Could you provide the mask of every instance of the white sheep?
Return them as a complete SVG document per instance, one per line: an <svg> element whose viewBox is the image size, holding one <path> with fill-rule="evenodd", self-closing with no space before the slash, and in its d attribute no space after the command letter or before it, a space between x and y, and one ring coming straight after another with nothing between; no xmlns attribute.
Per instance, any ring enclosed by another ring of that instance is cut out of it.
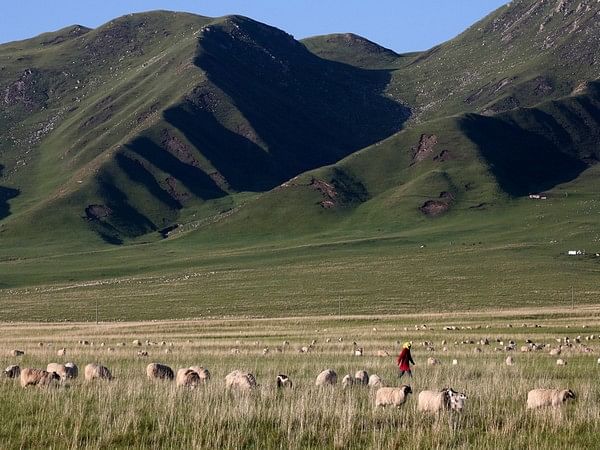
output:
<svg viewBox="0 0 600 450"><path fill-rule="evenodd" d="M59 375L62 381L75 378L77 375L76 371L74 372L72 367L68 367L64 364L56 363L48 363L46 370L48 372L54 372Z"/></svg>
<svg viewBox="0 0 600 450"><path fill-rule="evenodd" d="M242 390L250 390L256 388L257 384L256 379L253 374L236 370L227 375L225 379L226 384L226 388L230 389L234 388Z"/></svg>
<svg viewBox="0 0 600 450"><path fill-rule="evenodd" d="M150 380L154 380L158 379L163 380L174 380L174 373L172 369L168 366L163 364L157 363L149 363L146 369L147 378Z"/></svg>
<svg viewBox="0 0 600 450"><path fill-rule="evenodd" d="M505 361L506 365L510 366L514 365L514 360L512 356L508 356Z"/></svg>
<svg viewBox="0 0 600 450"><path fill-rule="evenodd" d="M341 383L343 388L345 389L353 386L355 382L354 378L349 374L348 374L344 376Z"/></svg>
<svg viewBox="0 0 600 450"><path fill-rule="evenodd" d="M440 361L437 359L433 357L429 357L427 360L427 365L433 366L440 365Z"/></svg>
<svg viewBox="0 0 600 450"><path fill-rule="evenodd" d="M57 356L66 356L67 350L66 348L62 348L57 351Z"/></svg>
<svg viewBox="0 0 600 450"><path fill-rule="evenodd" d="M195 371L198 375L201 383L206 383L211 379L211 375L208 369L205 368L200 366L192 366L188 369Z"/></svg>
<svg viewBox="0 0 600 450"><path fill-rule="evenodd" d="M108 368L104 366L93 363L89 363L91 364L86 365L84 369L84 376L86 381L90 381L96 379L101 379L112 380L112 375Z"/></svg>
<svg viewBox="0 0 600 450"><path fill-rule="evenodd" d="M355 372L354 380L355 384L362 385L368 385L369 380L369 376L367 372L368 371L362 370Z"/></svg>
<svg viewBox="0 0 600 450"><path fill-rule="evenodd" d="M379 388L376 393L375 407L383 406L392 405L396 407L399 407L407 401L408 397L412 392L411 387L407 385L403 385L400 387L383 387Z"/></svg>
<svg viewBox="0 0 600 450"><path fill-rule="evenodd" d="M200 383L200 378L197 372L191 369L187 368L182 368L177 371L176 380L176 387L184 387L192 389L196 388Z"/></svg>
<svg viewBox="0 0 600 450"><path fill-rule="evenodd" d="M561 366L565 366L567 365L567 361L563 359L557 359L556 364L556 365Z"/></svg>
<svg viewBox="0 0 600 450"><path fill-rule="evenodd" d="M569 389L560 390L556 389L535 389L528 392L527 401L527 409L534 409L544 407L549 407L558 408L570 399L575 399L576 397L574 393Z"/></svg>
<svg viewBox="0 0 600 450"><path fill-rule="evenodd" d="M49 372L44 370L29 368L24 368L20 374L20 383L22 387L26 387L31 385L36 386L46 387L51 385L55 381L60 381L60 376L54 372Z"/></svg>
<svg viewBox="0 0 600 450"><path fill-rule="evenodd" d="M446 388L439 391L423 391L419 393L417 410L424 412L438 412L444 410L452 410L461 411L464 407L464 403L467 398L465 394L457 392L450 388Z"/></svg>
<svg viewBox="0 0 600 450"><path fill-rule="evenodd" d="M335 385L337 382L337 375L335 371L331 369L326 369L320 373L317 377L315 382L316 386Z"/></svg>
<svg viewBox="0 0 600 450"><path fill-rule="evenodd" d="M378 375L374 374L373 374L369 376L368 385L371 387L383 387L384 385L383 381Z"/></svg>

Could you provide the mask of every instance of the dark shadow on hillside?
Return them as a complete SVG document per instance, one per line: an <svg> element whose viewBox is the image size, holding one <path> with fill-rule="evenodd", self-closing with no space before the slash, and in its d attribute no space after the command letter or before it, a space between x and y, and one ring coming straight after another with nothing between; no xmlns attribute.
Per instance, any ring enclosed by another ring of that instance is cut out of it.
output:
<svg viewBox="0 0 600 450"><path fill-rule="evenodd" d="M119 166L127 175L132 180L145 187L156 199L164 204L169 208L178 210L182 208L182 204L171 196L171 195L160 186L152 174L144 167L140 161L131 158L121 153L117 153L116 159Z"/></svg>
<svg viewBox="0 0 600 450"><path fill-rule="evenodd" d="M497 180L501 188L510 195L517 197L550 189L557 185L574 179L589 166L572 153L573 143L571 137L553 117L543 112L534 110L525 110L522 114L530 114L525 122L529 129L521 128L516 121L511 121L497 117L488 117L471 114L465 117L461 122L461 128L465 133L478 147L481 155L487 162L490 170Z"/></svg>
<svg viewBox="0 0 600 450"><path fill-rule="evenodd" d="M181 182L188 190L201 199L208 200L222 197L227 194L218 187L214 181L203 171L199 168L183 162L148 138L143 137L136 139L126 146L127 148L142 157L162 171L169 174L173 177ZM143 183L147 186L149 190L154 191L159 195L157 189L163 189L156 185L153 175L149 174L144 177ZM129 171L130 176L135 176ZM149 180L148 175L154 180ZM137 175L138 179L143 175ZM168 201L163 196L163 200Z"/></svg>
<svg viewBox="0 0 600 450"><path fill-rule="evenodd" d="M304 171L332 163L356 151L381 140L400 130L410 114L409 109L383 95L392 75L387 71L370 71L319 58L286 33L248 19L232 17L220 25L210 27L199 40L199 49L195 64L206 73L210 81L190 95L181 107L169 111L165 116L169 123L180 130L206 155L235 190L266 190ZM230 131L213 118L223 103L229 104L240 112L250 126L242 124ZM245 137L255 135L260 139Z"/></svg>
<svg viewBox="0 0 600 450"><path fill-rule="evenodd" d="M20 190L2 186L0 186L0 220L4 219L10 215L10 208L9 201L16 197L20 194ZM4 169L4 165L0 165L0 178Z"/></svg>
<svg viewBox="0 0 600 450"><path fill-rule="evenodd" d="M123 237L133 238L157 230L157 226L149 219L130 204L128 198L125 193L118 188L112 175L105 170L99 174L98 179L99 188L98 193L105 204L101 206L108 212L101 218L88 216L87 219L93 230L97 232L107 243L119 245L123 243Z"/></svg>
<svg viewBox="0 0 600 450"><path fill-rule="evenodd" d="M263 149L248 139L229 130L219 123L212 114L190 104L184 104L165 111L164 116L167 122L181 131L192 144L196 148L203 154L226 180L231 188L237 191L264 191L284 182L287 178L281 174L290 171L285 167L275 167L271 156Z"/></svg>

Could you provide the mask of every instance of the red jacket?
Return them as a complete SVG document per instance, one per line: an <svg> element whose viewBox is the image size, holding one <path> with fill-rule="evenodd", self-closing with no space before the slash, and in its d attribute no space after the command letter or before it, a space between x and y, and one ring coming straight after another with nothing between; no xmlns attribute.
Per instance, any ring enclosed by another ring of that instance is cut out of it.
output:
<svg viewBox="0 0 600 450"><path fill-rule="evenodd" d="M400 353L397 359L397 364L400 370L403 371L409 371L410 369L410 364L414 364L414 362L411 355L410 349L404 348Z"/></svg>

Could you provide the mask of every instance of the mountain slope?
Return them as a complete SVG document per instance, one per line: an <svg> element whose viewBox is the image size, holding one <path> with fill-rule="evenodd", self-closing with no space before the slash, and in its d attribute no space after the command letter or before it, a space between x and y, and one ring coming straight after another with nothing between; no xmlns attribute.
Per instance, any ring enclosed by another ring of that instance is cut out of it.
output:
<svg viewBox="0 0 600 450"><path fill-rule="evenodd" d="M182 211L206 207L211 213L232 207L236 193L266 191L303 171L330 163L398 131L409 115L409 109L381 95L389 80L389 74L365 70L320 59L284 32L242 17L215 19L166 13L127 16L64 41L62 31L3 49L12 58L30 51L40 54L33 69L24 68L25 80L13 81L19 70L3 79L7 127L29 114L33 123L23 129L26 136L2 153L8 167L6 180L23 179L26 172L41 183L18 188L28 215L43 219L48 210L71 210L72 218L80 222L82 216L103 239L115 243L174 225ZM80 61L83 67L56 86L43 75L64 65L64 54ZM24 168L17 177L23 151L20 147L27 139L33 145L24 153L37 152L32 168ZM101 61L100 71L86 73L90 58ZM39 40L57 42L50 53L39 47ZM34 130L44 120L45 134ZM75 93L73 98L63 98L63 91ZM42 81L50 85L38 89Z"/></svg>
<svg viewBox="0 0 600 450"><path fill-rule="evenodd" d="M32 244L57 247L148 242L197 230L192 240L232 231L245 238L285 233L290 239L316 233L363 234L427 226L433 220L461 223L513 204L514 199L579 180L598 161L598 103L600 3L590 0L518 0L498 10L451 41L424 52L402 56L353 34L313 37L300 43L284 32L243 17L208 18L186 14L159 12L126 16L92 31L78 25L26 41L0 46L0 90L4 99L0 127L7 137L0 145L0 232L6 248L16 251L25 235ZM52 230L60 239L46 239L45 231Z"/></svg>

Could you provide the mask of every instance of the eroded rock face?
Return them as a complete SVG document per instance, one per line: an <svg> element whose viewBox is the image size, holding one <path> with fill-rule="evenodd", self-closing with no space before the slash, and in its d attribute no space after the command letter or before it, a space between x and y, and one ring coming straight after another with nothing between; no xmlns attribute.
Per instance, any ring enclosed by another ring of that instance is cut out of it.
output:
<svg viewBox="0 0 600 450"><path fill-rule="evenodd" d="M447 212L450 208L455 199L455 195L448 191L444 191L440 193L440 194L438 199L429 200L422 204L419 209L425 216L430 217L437 217L442 215Z"/></svg>
<svg viewBox="0 0 600 450"><path fill-rule="evenodd" d="M112 214L112 210L108 207L104 205L91 204L87 206L85 210L86 216L89 220L100 220L104 218L108 217Z"/></svg>
<svg viewBox="0 0 600 450"><path fill-rule="evenodd" d="M435 135L422 134L420 140L417 147L413 148L413 163L417 163L424 160L433 153L434 149L438 142L438 137Z"/></svg>
<svg viewBox="0 0 600 450"><path fill-rule="evenodd" d="M429 217L436 217L441 215L448 211L450 207L448 202L443 201L439 200L427 200L420 208L422 213Z"/></svg>

